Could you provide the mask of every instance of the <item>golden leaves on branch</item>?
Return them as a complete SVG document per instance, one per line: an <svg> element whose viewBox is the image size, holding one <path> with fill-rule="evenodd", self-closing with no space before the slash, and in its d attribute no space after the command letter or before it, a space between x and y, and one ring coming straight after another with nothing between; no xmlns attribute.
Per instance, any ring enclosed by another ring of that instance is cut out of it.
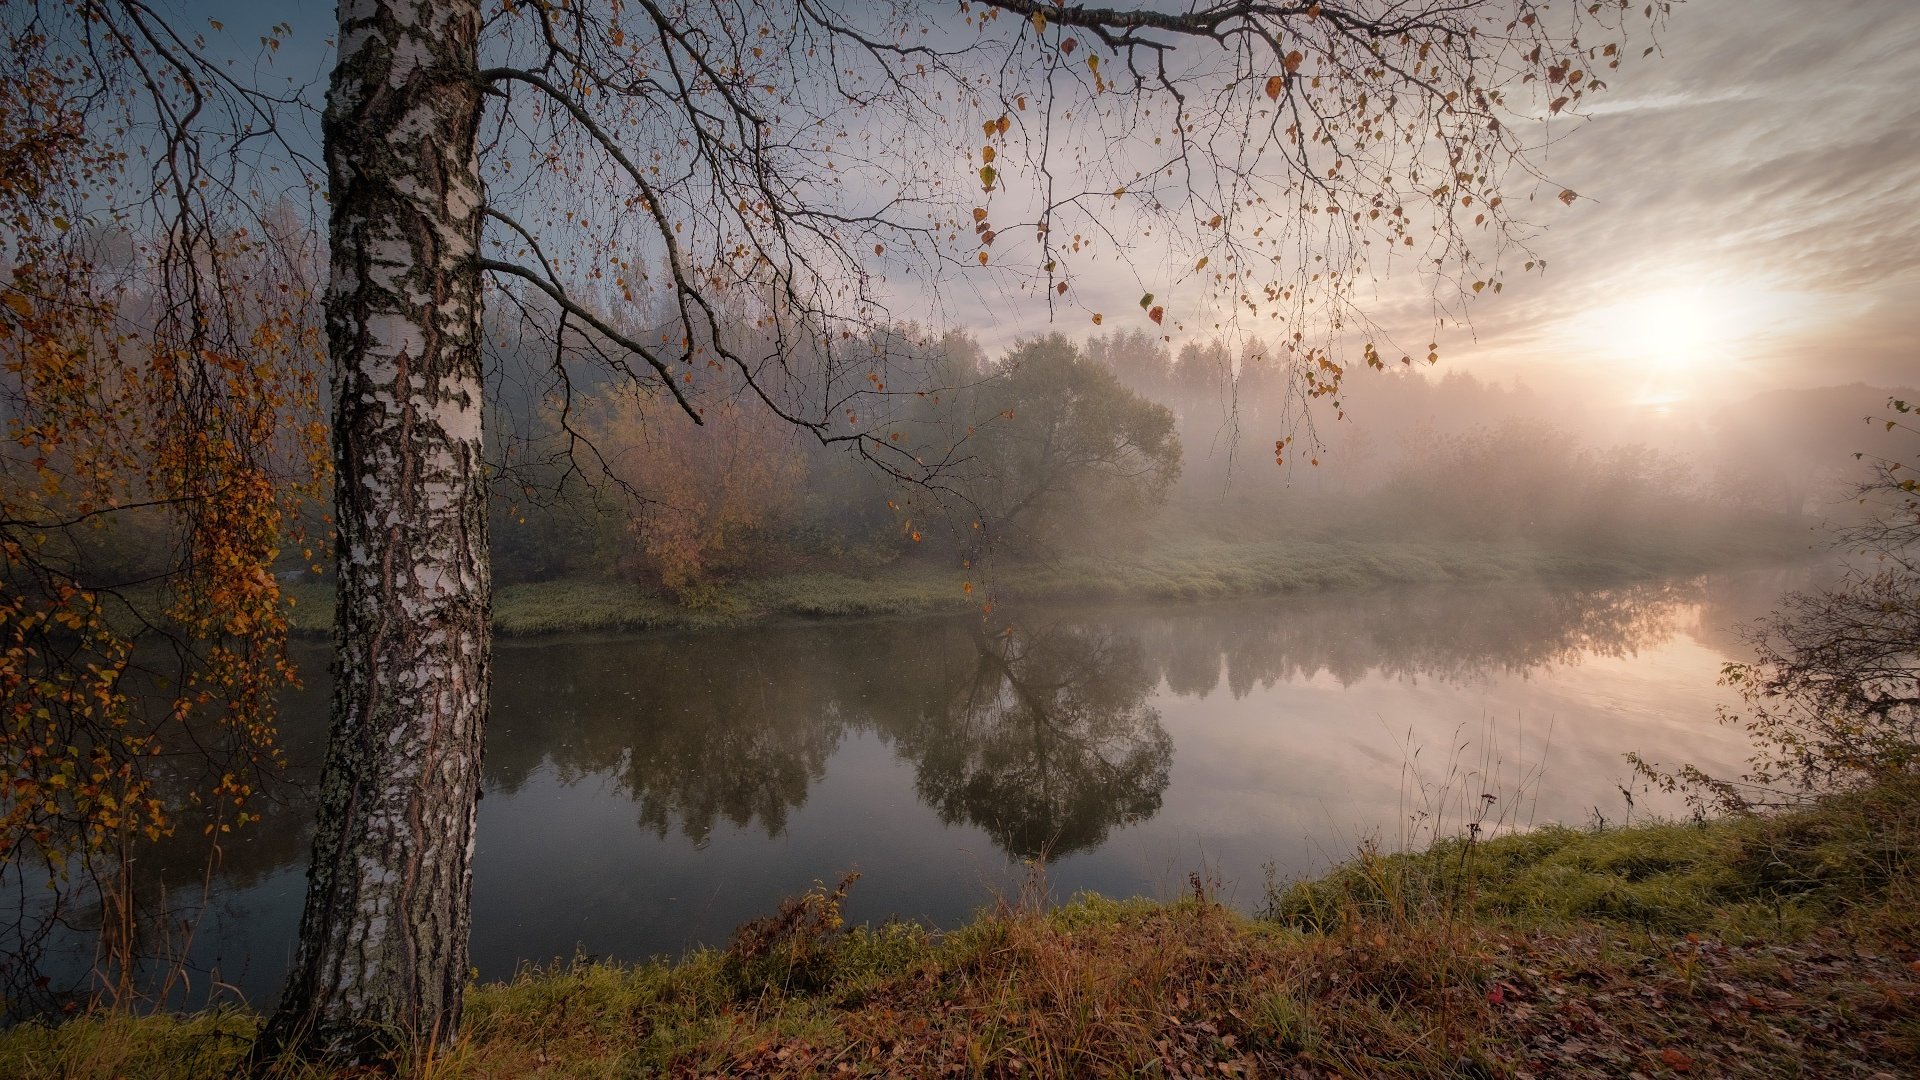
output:
<svg viewBox="0 0 1920 1080"><path fill-rule="evenodd" d="M295 677L285 652L285 605L271 569L297 507L317 496L328 458L318 392L321 363L317 321L308 296L243 225L204 224L188 264L170 267L214 298L189 307L162 284L180 276L105 274L90 261L91 243L70 222L105 198L123 154L92 138L59 82L32 70L0 86L0 216L12 229L12 266L0 289L0 391L8 405L4 437L26 452L0 478L0 834L0 863L28 850L53 859L171 833L190 806L202 809L205 831L224 831L255 817L247 808L257 771L276 762L271 696ZM143 636L164 633L172 642L173 680L135 682ZM165 248L129 228L125 258L153 271ZM139 575L99 569L110 544L138 551ZM12 123L33 116L37 129Z"/></svg>

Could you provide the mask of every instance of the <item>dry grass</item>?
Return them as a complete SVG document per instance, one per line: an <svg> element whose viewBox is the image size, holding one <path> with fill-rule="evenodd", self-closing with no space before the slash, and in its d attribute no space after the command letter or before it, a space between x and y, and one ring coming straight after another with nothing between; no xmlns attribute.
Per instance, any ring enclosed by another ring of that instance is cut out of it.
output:
<svg viewBox="0 0 1920 1080"><path fill-rule="evenodd" d="M1018 902L946 934L906 925L842 929L838 892L823 887L744 933L733 949L632 968L580 963L474 989L460 1044L399 1062L402 1073L434 1077L855 1076L1797 1077L1913 1075L1920 1058L1920 900L1911 853L1920 849L1920 783L1897 783L1784 817L1586 833L1555 829L1409 856L1366 856L1322 880L1275 894L1270 918L1253 919L1215 904L1197 879L1193 895L1173 905L1083 897L1053 911ZM0 1038L0 1075L25 1077L214 1076L238 1063L255 1020L237 1013L173 1018L96 1017L54 1028L22 1027ZM1631 902L1594 902L1630 885ZM328 1075L289 1068L289 1078Z"/></svg>

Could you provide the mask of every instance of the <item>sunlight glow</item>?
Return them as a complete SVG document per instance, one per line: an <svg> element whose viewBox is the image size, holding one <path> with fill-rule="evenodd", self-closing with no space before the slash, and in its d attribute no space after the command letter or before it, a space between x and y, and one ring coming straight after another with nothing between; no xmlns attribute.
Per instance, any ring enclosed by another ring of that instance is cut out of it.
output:
<svg viewBox="0 0 1920 1080"><path fill-rule="evenodd" d="M1754 286L1717 285L1676 287L1645 292L1614 304L1586 311L1577 321L1580 338L1617 373L1622 391L1633 405L1661 414L1705 392L1741 371L1758 351L1767 349L1774 339L1808 330L1817 317L1818 305L1811 295Z"/></svg>

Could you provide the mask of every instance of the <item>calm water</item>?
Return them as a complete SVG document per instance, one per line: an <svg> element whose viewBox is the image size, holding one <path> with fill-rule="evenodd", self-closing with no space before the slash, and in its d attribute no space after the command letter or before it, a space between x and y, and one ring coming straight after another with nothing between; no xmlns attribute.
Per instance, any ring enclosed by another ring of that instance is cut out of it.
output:
<svg viewBox="0 0 1920 1080"><path fill-rule="evenodd" d="M857 921L901 916L950 925L1026 880L1028 861L1044 857L1051 892L1174 897L1197 870L1242 908L1258 905L1267 873L1314 874L1370 836L1392 847L1458 828L1473 813L1492 829L1676 810L1631 784L1623 752L1731 770L1745 754L1739 734L1714 723L1719 665L1744 654L1728 628L1763 611L1797 576L1781 569L1611 590L1439 588L1283 597L1212 605L1014 612L1008 621L932 620L838 623L726 633L503 642L499 647L475 873L473 960L484 979L508 977L518 965L576 954L631 959L724 942L731 928L816 881L860 869L848 912ZM292 950L312 819L295 787L228 848L191 944L203 991L216 979L258 1006L270 1000ZM325 739L325 654L314 648L300 655L311 685L284 705L284 737L301 783L311 783ZM183 905L202 891L198 852L161 852L145 860L147 891Z"/></svg>

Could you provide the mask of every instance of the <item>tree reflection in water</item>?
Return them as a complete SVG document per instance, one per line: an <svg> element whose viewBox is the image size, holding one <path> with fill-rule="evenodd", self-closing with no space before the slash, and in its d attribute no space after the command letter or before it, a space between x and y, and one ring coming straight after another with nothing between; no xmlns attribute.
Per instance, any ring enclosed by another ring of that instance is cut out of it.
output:
<svg viewBox="0 0 1920 1080"><path fill-rule="evenodd" d="M916 790L946 823L972 823L986 831L1003 851L1017 858L1058 857L1101 844L1115 824L1156 814L1169 778L1174 744L1147 699L1156 685L1138 640L1105 626L1060 624L1034 629L1010 625L993 637L976 627L973 637L979 660L969 681L950 692L945 713L902 739L900 749L916 766Z"/></svg>
<svg viewBox="0 0 1920 1080"><path fill-rule="evenodd" d="M1766 571L1694 581L1585 589L1436 587L1290 596L1205 605L1111 606L1066 614L1027 612L987 628L976 618L848 622L682 635L660 634L502 643L486 759L481 852L551 847L553 828L585 829L607 853L653 851L658 843L701 845L716 835L734 834L713 861L681 866L683 878L719 879L775 849L828 852L834 844L809 830L847 826L847 806L892 805L844 798L847 788L898 784L898 800L919 799L933 814L905 815L874 832L899 859L918 849L953 851L932 822L981 831L1009 859L1068 856L1101 847L1123 823L1163 815L1174 746L1159 709L1175 699L1246 698L1277 685L1312 680L1345 687L1376 680L1468 685L1655 647L1684 631L1710 647L1722 645L1713 629L1759 613L1792 572ZM293 783L274 786L264 821L226 837L210 880L206 845L194 829L143 847L136 861L138 895L159 909L195 906L209 880L214 904L271 904L299 893L276 885L307 851L312 767L325 731L325 651L301 650L308 688L285 701L281 726ZM541 808L605 806L631 805L605 821L557 820ZM73 923L96 925L104 913L82 896L64 911ZM798 817L822 785L840 794L816 817ZM211 956L246 942L221 944L210 929L194 946ZM1282 733L1300 717L1262 716ZM1210 782L1202 760L1188 783ZM580 884L603 871L580 864ZM1282 784L1290 765L1271 763Z"/></svg>
<svg viewBox="0 0 1920 1080"><path fill-rule="evenodd" d="M517 791L543 766L566 784L596 776L637 804L637 824L663 838L673 830L698 843L723 823L781 835L791 810L801 806L846 732L834 698L844 679L820 642L783 634L776 649L765 638L673 635L505 651L498 666L513 671L522 657L538 657L538 678L500 679L495 691L495 735L485 763L486 786L503 794Z"/></svg>
<svg viewBox="0 0 1920 1080"><path fill-rule="evenodd" d="M973 619L837 624L697 635L651 635L513 645L501 649L485 778L490 795L512 795L542 771L565 784L597 779L638 805L637 822L651 833L699 840L723 824L779 837L847 737L870 732L915 768L917 791L948 822L981 826L1009 855L1063 854L1099 845L1116 823L1156 813L1170 768L1171 742L1149 700L1157 688L1177 697L1204 697L1222 686L1235 698L1278 682L1327 676L1346 686L1371 675L1456 682L1633 652L1689 627L1698 635L1754 605L1737 579L1580 590L1434 588L1151 609L1100 609L1076 617L999 623L990 632ZM303 650L309 686L285 704L282 735L297 784L277 787L265 821L231 836L219 876L241 887L294 860L304 851L310 765L324 731L325 670L320 650ZM199 883L205 852L183 835L144 852L143 863L177 893ZM1767 595L1778 589L1777 572L1764 578Z"/></svg>
<svg viewBox="0 0 1920 1080"><path fill-rule="evenodd" d="M1505 674L1522 674L1592 656L1620 657L1670 640L1693 605L1703 603L1708 591L1700 580L1646 583L1606 589L1573 589L1427 587L1320 595L1186 609L1166 609L1138 623L1142 643L1174 695L1204 698L1224 682L1235 699L1278 683L1327 676L1347 687L1371 676L1462 683Z"/></svg>
<svg viewBox="0 0 1920 1080"><path fill-rule="evenodd" d="M675 830L698 843L722 822L779 837L844 738L856 730L876 733L915 766L919 794L947 822L977 824L1011 857L1066 853L1099 844L1117 822L1153 815L1167 782L1173 746L1147 699L1156 686L1138 639L1100 623L1005 627L991 635L973 621L851 626L831 635L816 629L758 632L743 640L623 641L614 653L598 642L542 658L542 680L503 681L496 694L501 736L486 761L489 788L511 793L545 764L564 782L601 774L639 806L638 823L662 837Z"/></svg>

